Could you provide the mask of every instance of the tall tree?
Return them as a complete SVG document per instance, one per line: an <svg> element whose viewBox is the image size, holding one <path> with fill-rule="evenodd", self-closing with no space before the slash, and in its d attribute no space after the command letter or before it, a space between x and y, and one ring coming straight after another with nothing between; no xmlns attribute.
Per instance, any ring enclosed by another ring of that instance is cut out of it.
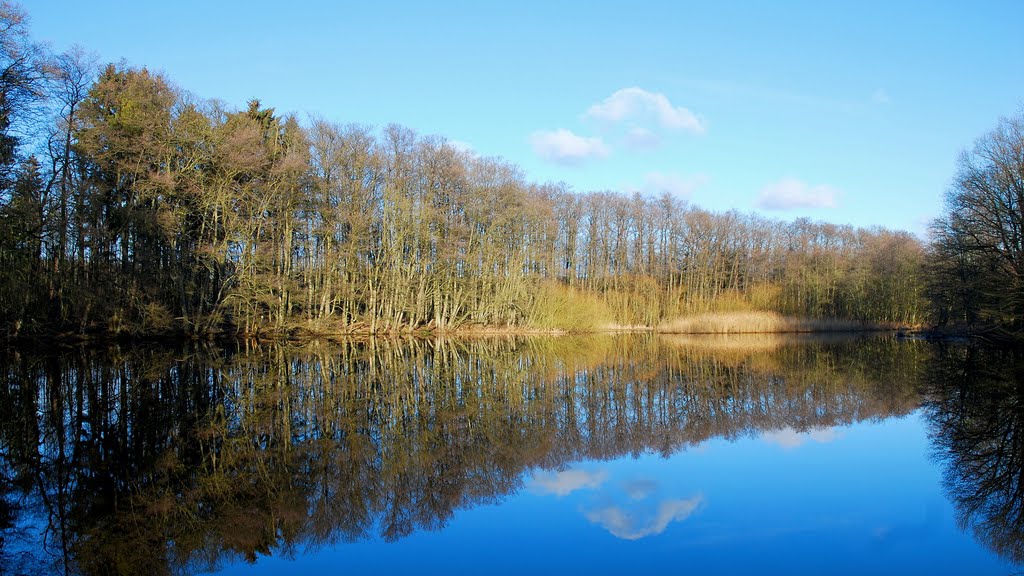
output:
<svg viewBox="0 0 1024 576"><path fill-rule="evenodd" d="M994 130L977 141L972 149L961 154L953 183L946 196L946 214L933 224L930 267L933 272L931 290L940 320L959 319L969 324L1008 329L1015 332L1024 331L1024 114L1001 119Z"/></svg>
<svg viewBox="0 0 1024 576"><path fill-rule="evenodd" d="M85 165L87 189L79 192L89 196L90 260L88 267L93 273L92 281L100 283L106 293L114 296L117 305L110 311L111 329L120 329L120 323L141 320L137 316L148 304L160 301L166 288L174 285L169 280L170 236L177 232L163 215L172 210L173 184L169 173L173 151L170 138L172 110L176 100L175 92L163 78L146 70L125 69L110 65L101 74L81 108L81 126L77 133L76 149Z"/></svg>
<svg viewBox="0 0 1024 576"><path fill-rule="evenodd" d="M52 281L56 283L55 296L62 318L65 313L63 309L63 269L66 261L71 258L69 238L79 238L83 235L81 214L73 200L82 183L80 166L75 157L76 134L79 129L81 107L87 97L95 75L96 67L92 59L80 48L76 47L53 58L50 67L52 71L50 94L56 110L56 117L47 140L50 178L47 186L56 198L53 225L56 229L52 253L51 272ZM78 261L84 260L82 243L79 242Z"/></svg>
<svg viewBox="0 0 1024 576"><path fill-rule="evenodd" d="M5 0L0 2L0 187L8 187L13 181L17 160L17 150L20 140L19 135L28 133L31 127L27 125L46 93L47 63L43 47L31 39L28 30L26 13L17 5Z"/></svg>

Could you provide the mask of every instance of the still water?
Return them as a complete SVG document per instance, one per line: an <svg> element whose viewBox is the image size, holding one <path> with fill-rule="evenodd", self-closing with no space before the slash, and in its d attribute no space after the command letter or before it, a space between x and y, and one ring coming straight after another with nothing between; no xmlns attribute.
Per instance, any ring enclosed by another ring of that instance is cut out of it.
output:
<svg viewBox="0 0 1024 576"><path fill-rule="evenodd" d="M813 574L1013 574L1024 570L1024 354L887 338L692 338L635 336L417 341L373 340L300 348L67 351L44 355L24 351L0 353L0 573L13 574L545 573Z"/></svg>

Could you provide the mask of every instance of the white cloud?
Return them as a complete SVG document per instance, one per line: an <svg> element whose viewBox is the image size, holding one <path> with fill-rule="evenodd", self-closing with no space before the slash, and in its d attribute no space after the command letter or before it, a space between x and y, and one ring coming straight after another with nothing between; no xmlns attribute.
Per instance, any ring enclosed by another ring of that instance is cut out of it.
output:
<svg viewBox="0 0 1024 576"><path fill-rule="evenodd" d="M613 122L633 121L651 118L661 127L667 129L688 131L699 134L705 132L705 124L692 112L687 108L674 106L664 94L650 92L637 87L620 89L600 103L592 105L585 113L584 117Z"/></svg>
<svg viewBox="0 0 1024 576"><path fill-rule="evenodd" d="M607 157L610 153L609 149L600 138L596 137L591 138L579 136L566 129L560 129L553 131L538 131L533 133L529 139L531 145L537 155L546 160L567 165L576 165L590 159Z"/></svg>
<svg viewBox="0 0 1024 576"><path fill-rule="evenodd" d="M892 101L886 90L879 88L873 92L871 97L871 101L876 104L888 104Z"/></svg>
<svg viewBox="0 0 1024 576"><path fill-rule="evenodd" d="M447 143L458 152L471 156L476 156L477 152L473 146L467 142L458 140L448 139Z"/></svg>
<svg viewBox="0 0 1024 576"><path fill-rule="evenodd" d="M797 179L787 178L767 186L762 189L755 203L757 207L768 210L786 210L796 208L837 208L840 192L835 188L828 185L821 185L811 186Z"/></svg>
<svg viewBox="0 0 1024 576"><path fill-rule="evenodd" d="M607 472L603 470L589 471L573 469L556 472L544 471L533 474L533 485L539 493L554 494L560 497L585 488L595 489L600 487L607 478Z"/></svg>
<svg viewBox="0 0 1024 576"><path fill-rule="evenodd" d="M931 226L937 216L934 214L919 214L913 221L910 226L909 231L917 236L919 240L926 244L929 242Z"/></svg>
<svg viewBox="0 0 1024 576"><path fill-rule="evenodd" d="M824 427L812 428L804 432L800 432L791 427L787 427L782 429L773 431L765 432L761 434L761 439L767 442L777 444L785 449L792 449L800 446L809 441L813 441L819 443L829 443L841 437L833 428Z"/></svg>
<svg viewBox="0 0 1024 576"><path fill-rule="evenodd" d="M654 512L645 514L641 511L628 510L618 506L609 506L584 513L589 522L599 525L620 539L635 540L662 533L672 521L682 521L689 517L703 502L703 497L699 495L689 499L665 500L660 503Z"/></svg>
<svg viewBox="0 0 1024 576"><path fill-rule="evenodd" d="M627 131L624 138L627 145L636 149L649 149L654 148L660 145L662 139L660 135L646 128L634 126Z"/></svg>
<svg viewBox="0 0 1024 576"><path fill-rule="evenodd" d="M676 173L649 172L645 175L643 184L638 188L633 189L654 195L659 195L666 193L684 199L689 199L693 192L708 182L709 178L705 175L701 174L686 176Z"/></svg>

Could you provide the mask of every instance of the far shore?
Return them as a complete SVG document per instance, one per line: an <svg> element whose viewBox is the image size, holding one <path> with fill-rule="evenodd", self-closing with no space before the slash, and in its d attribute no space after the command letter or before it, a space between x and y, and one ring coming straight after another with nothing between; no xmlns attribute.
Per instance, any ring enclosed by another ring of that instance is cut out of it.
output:
<svg viewBox="0 0 1024 576"><path fill-rule="evenodd" d="M326 342L365 338L422 338L451 337L455 338L552 336L645 333L695 336L728 335L830 334L847 333L889 332L912 338L931 334L921 326L914 326L833 319L816 319L785 316L772 312L717 312L681 316L655 326L643 325L604 324L587 329L572 330L523 326L463 325L449 329L439 329L430 325L410 330L371 331L366 324L339 326L336 330L324 325L312 326L296 325L277 330L268 329L250 333L222 331L194 335L173 331L147 332L88 330L77 332L48 332L42 331L3 338L6 344L34 344L76 345L97 342L141 342L164 343L177 341L254 342Z"/></svg>

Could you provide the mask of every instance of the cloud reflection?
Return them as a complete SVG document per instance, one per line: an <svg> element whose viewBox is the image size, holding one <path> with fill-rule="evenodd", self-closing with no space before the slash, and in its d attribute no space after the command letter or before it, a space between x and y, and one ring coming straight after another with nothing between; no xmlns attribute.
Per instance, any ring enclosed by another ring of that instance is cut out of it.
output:
<svg viewBox="0 0 1024 576"><path fill-rule="evenodd" d="M603 470L589 471L577 469L570 469L556 472L548 471L539 471L533 475L532 484L537 491L546 494L554 494L561 497L568 495L575 491L587 488L594 489L599 488L607 478L607 472Z"/></svg>
<svg viewBox="0 0 1024 576"><path fill-rule="evenodd" d="M623 490L632 500L641 500L646 498L652 494L657 490L658 485L655 481L646 479L637 479L623 483Z"/></svg>
<svg viewBox="0 0 1024 576"><path fill-rule="evenodd" d="M672 522L686 520L703 502L703 496L699 495L689 499L672 499L661 501L653 512L642 509L629 509L615 505L605 507L583 513L589 521L602 527L618 538L628 540L635 540L662 533Z"/></svg>
<svg viewBox="0 0 1024 576"><path fill-rule="evenodd" d="M799 431L791 427L787 427L782 429L762 433L760 437L764 441L777 444L785 449L790 449L798 447L809 441L820 443L828 443L842 437L835 429L826 427L812 428L805 431Z"/></svg>

